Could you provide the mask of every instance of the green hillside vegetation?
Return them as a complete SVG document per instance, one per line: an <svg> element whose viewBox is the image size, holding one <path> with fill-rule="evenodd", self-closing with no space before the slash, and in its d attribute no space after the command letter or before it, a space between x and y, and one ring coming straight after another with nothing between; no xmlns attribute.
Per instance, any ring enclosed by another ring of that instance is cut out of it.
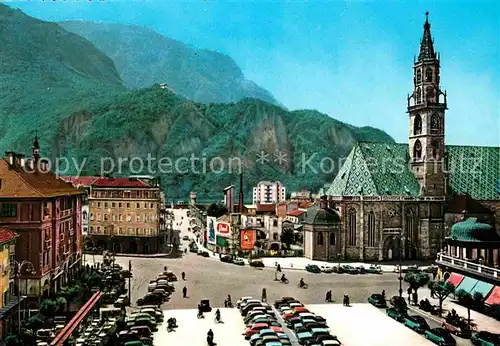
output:
<svg viewBox="0 0 500 346"><path fill-rule="evenodd" d="M219 173L213 172L208 164L207 173L203 173L203 163L198 162L193 169L188 161L178 165L177 171L165 166L161 176L168 198L185 199L191 190L197 191L200 199L221 198L223 187L237 183L240 166L244 175L246 195L250 197L251 187L261 180L279 180L286 184L288 191L305 188L314 190L333 180L339 164L358 140L381 141L394 141L385 133L377 129L347 125L317 111L303 110L290 112L278 106L257 99L246 98L234 103L200 103L191 101L157 85L145 89L129 90L125 88L112 61L85 39L65 31L58 25L31 18L16 10L0 5L0 45L6 49L0 50L0 151L12 150L28 154L36 129L39 135L43 154L50 158L63 157L72 158L85 165L82 174L91 175L101 173L101 158L108 157L117 162L118 158L168 158L173 164L177 158L205 158L207 162L218 156L224 165ZM129 165L124 165L120 170L116 165L113 174L120 175L131 173ZM159 167L153 164L152 169L132 172L138 174L159 173ZM257 160L262 151L268 154L268 161L261 164ZM274 154L282 153L283 162L274 162ZM303 167L303 157L307 159L312 156L309 167ZM75 167L60 174L76 174ZM326 156L326 160L322 173L320 164Z"/></svg>

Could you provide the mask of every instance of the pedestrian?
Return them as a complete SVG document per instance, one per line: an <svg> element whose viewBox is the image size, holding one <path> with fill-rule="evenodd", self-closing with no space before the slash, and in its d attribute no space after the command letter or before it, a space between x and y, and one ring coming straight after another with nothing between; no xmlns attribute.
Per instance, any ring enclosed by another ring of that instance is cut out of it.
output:
<svg viewBox="0 0 500 346"><path fill-rule="evenodd" d="M186 276L185 272L183 272L181 273L182 279L183 280L185 281L186 280L185 277Z"/></svg>
<svg viewBox="0 0 500 346"><path fill-rule="evenodd" d="M279 263L277 265L277 272L281 272L281 267Z"/></svg>
<svg viewBox="0 0 500 346"><path fill-rule="evenodd" d="M384 291L383 289L381 294L384 301L386 298L385 290Z"/></svg>
<svg viewBox="0 0 500 346"><path fill-rule="evenodd" d="M432 286L430 289L430 292L431 298L435 298L434 290Z"/></svg>
<svg viewBox="0 0 500 346"><path fill-rule="evenodd" d="M217 344L214 343L214 335L212 330L210 329L207 334L207 342L209 346L213 346Z"/></svg>
<svg viewBox="0 0 500 346"><path fill-rule="evenodd" d="M411 304L411 297L412 291L411 287L408 287L407 291L408 297L408 303Z"/></svg>
<svg viewBox="0 0 500 346"><path fill-rule="evenodd" d="M188 287L184 286L182 291L183 293L183 298L187 298L187 288Z"/></svg>

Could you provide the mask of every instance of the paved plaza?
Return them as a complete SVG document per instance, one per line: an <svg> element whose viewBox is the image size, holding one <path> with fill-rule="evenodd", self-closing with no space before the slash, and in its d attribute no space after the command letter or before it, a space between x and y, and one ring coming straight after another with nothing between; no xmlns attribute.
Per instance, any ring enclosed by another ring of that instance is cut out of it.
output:
<svg viewBox="0 0 500 346"><path fill-rule="evenodd" d="M244 328L243 320L238 309L220 309L223 323L215 323L215 309L209 313L205 313L205 319L197 319L197 309L172 310L168 310L164 312L165 319L163 324L154 335L154 345L207 346L206 338L208 330L212 329L214 336L214 340L218 346L247 346L250 344L244 338L243 334ZM166 327L168 318L175 317L179 326L176 331L168 332Z"/></svg>

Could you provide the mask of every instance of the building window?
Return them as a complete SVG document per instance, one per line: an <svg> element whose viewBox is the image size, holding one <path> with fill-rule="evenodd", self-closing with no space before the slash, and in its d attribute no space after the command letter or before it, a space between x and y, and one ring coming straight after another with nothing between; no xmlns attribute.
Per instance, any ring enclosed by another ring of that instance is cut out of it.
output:
<svg viewBox="0 0 500 346"><path fill-rule="evenodd" d="M420 135L422 132L422 120L420 116L420 115L417 114L415 117L414 122L414 135Z"/></svg>
<svg viewBox="0 0 500 346"><path fill-rule="evenodd" d="M101 214L98 213L97 216L97 221L101 221Z"/></svg>
<svg viewBox="0 0 500 346"><path fill-rule="evenodd" d="M422 95L421 88L417 88L415 96L415 100L416 104L420 104L421 102L421 97Z"/></svg>
<svg viewBox="0 0 500 346"><path fill-rule="evenodd" d="M119 209L120 208L122 207L122 203L120 201L118 204Z"/></svg>
<svg viewBox="0 0 500 346"><path fill-rule="evenodd" d="M422 149L421 142L418 140L417 140L414 145L413 154L413 158L416 159L420 159L422 155Z"/></svg>
<svg viewBox="0 0 500 346"><path fill-rule="evenodd" d="M112 208L115 208L115 202L111 202L113 203L111 204Z"/></svg>
<svg viewBox="0 0 500 346"><path fill-rule="evenodd" d="M123 219L122 214L119 214L119 221L122 221Z"/></svg>
<svg viewBox="0 0 500 346"><path fill-rule="evenodd" d="M139 203L136 203L136 208L139 209L140 207Z"/></svg>
<svg viewBox="0 0 500 346"><path fill-rule="evenodd" d="M127 203L126 206L128 208L130 208L130 203Z"/></svg>
<svg viewBox="0 0 500 346"><path fill-rule="evenodd" d="M106 202L104 202L104 208L107 208L108 207L108 203Z"/></svg>
<svg viewBox="0 0 500 346"><path fill-rule="evenodd" d="M432 157L433 159L437 159L438 157L438 152L437 145L439 145L435 142L433 142L432 145Z"/></svg>
<svg viewBox="0 0 500 346"><path fill-rule="evenodd" d="M99 202L97 202L97 208L101 208L101 203Z"/></svg>
<svg viewBox="0 0 500 346"><path fill-rule="evenodd" d="M351 246L355 246L356 244L357 229L356 224L357 220L356 219L356 211L352 208L349 212L349 220L348 224L349 236L349 245Z"/></svg>
<svg viewBox="0 0 500 346"><path fill-rule="evenodd" d="M427 68L425 72L425 81L428 82L432 82L433 78L433 72L431 68Z"/></svg>
<svg viewBox="0 0 500 346"><path fill-rule="evenodd" d="M413 211L410 209L408 209L407 212L407 227L406 232L408 239L408 240L410 243L414 243L414 235L415 237L414 227L415 223L414 222Z"/></svg>
<svg viewBox="0 0 500 346"><path fill-rule="evenodd" d="M416 79L417 83L420 83L422 78L422 74L420 69L417 69L416 72Z"/></svg>
<svg viewBox="0 0 500 346"><path fill-rule="evenodd" d="M150 203L150 208L153 209L154 205L153 203Z"/></svg>
<svg viewBox="0 0 500 346"><path fill-rule="evenodd" d="M334 246L336 244L336 240L335 233L330 233L329 240L329 244L330 246Z"/></svg>
<svg viewBox="0 0 500 346"><path fill-rule="evenodd" d="M278 220L273 220L273 227L278 227Z"/></svg>
<svg viewBox="0 0 500 346"><path fill-rule="evenodd" d="M317 235L317 245L323 245L324 241L323 237L323 233L322 232L318 232Z"/></svg>
<svg viewBox="0 0 500 346"><path fill-rule="evenodd" d="M368 246L371 247L375 247L376 245L376 236L377 238L376 229L376 224L375 215L373 211L370 211L368 215Z"/></svg>
<svg viewBox="0 0 500 346"><path fill-rule="evenodd" d="M108 221L108 214L104 214L104 221Z"/></svg>
<svg viewBox="0 0 500 346"><path fill-rule="evenodd" d="M148 203L144 203L144 208L147 209L148 207Z"/></svg>
<svg viewBox="0 0 500 346"><path fill-rule="evenodd" d="M431 133L439 133L440 129L440 125L439 116L437 113L433 113L431 117L431 122L430 126L431 130Z"/></svg>
<svg viewBox="0 0 500 346"><path fill-rule="evenodd" d="M90 213L90 221L94 221L94 217L93 213Z"/></svg>
<svg viewBox="0 0 500 346"><path fill-rule="evenodd" d="M136 222L140 222L140 215L136 215Z"/></svg>
<svg viewBox="0 0 500 346"><path fill-rule="evenodd" d="M3 203L1 208L0 211L0 216L3 217L16 217L17 213L17 204L7 203Z"/></svg>

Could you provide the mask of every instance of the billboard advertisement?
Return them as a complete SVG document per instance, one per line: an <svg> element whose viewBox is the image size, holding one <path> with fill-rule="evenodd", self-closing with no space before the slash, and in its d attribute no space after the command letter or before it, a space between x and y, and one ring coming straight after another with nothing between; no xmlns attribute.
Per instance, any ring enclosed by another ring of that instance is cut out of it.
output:
<svg viewBox="0 0 500 346"><path fill-rule="evenodd" d="M223 237L230 237L230 224L225 222L218 222L217 225L217 235L219 235Z"/></svg>
<svg viewBox="0 0 500 346"><path fill-rule="evenodd" d="M244 251L248 251L253 250L256 240L256 230L241 230L240 233L240 249Z"/></svg>
<svg viewBox="0 0 500 346"><path fill-rule="evenodd" d="M214 217L207 217L207 243L210 244L216 244L216 218Z"/></svg>

